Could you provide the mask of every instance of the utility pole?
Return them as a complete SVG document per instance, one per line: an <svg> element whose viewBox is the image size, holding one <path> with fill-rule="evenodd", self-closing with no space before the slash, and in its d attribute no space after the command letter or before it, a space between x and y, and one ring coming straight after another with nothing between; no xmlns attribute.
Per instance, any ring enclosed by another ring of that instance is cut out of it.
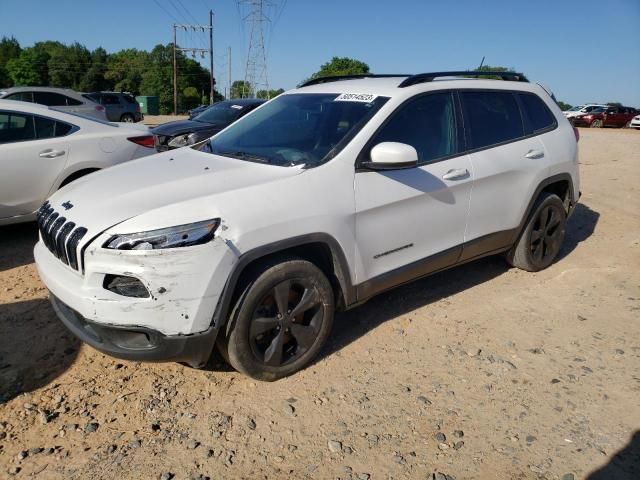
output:
<svg viewBox="0 0 640 480"><path fill-rule="evenodd" d="M229 95L228 99L232 98L231 97L232 77L231 50L231 46L229 46L228 49L228 89Z"/></svg>
<svg viewBox="0 0 640 480"><path fill-rule="evenodd" d="M214 103L214 69L213 46L213 14L212 10L209 10L209 38L210 44L209 48L210 66L210 105Z"/></svg>
<svg viewBox="0 0 640 480"><path fill-rule="evenodd" d="M174 105L173 114L177 116L177 72L176 49L177 48L176 41L176 26L174 23L173 28L173 103Z"/></svg>
<svg viewBox="0 0 640 480"><path fill-rule="evenodd" d="M212 21L212 12L210 9L210 20L209 25L199 25L177 24L173 24L173 85L174 107L174 114L177 114L178 107L177 106L177 52L186 52L191 53L194 58L198 52L204 59L205 54L209 52L210 60L210 100L213 100L213 45L212 32L213 28ZM176 32L178 28L183 29L186 33L189 29L195 32L200 31L203 33L208 29L210 33L210 44L208 49L202 48L186 48L178 47L177 44Z"/></svg>

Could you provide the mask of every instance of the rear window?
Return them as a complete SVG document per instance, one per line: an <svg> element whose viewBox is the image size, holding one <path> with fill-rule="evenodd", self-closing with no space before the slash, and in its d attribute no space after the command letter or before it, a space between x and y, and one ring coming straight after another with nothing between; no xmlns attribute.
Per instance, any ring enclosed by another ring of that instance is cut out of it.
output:
<svg viewBox="0 0 640 480"><path fill-rule="evenodd" d="M41 92L35 91L34 96L35 103L36 103L48 106L67 106L67 97L58 93L52 92Z"/></svg>
<svg viewBox="0 0 640 480"><path fill-rule="evenodd" d="M136 99L133 96L129 95L123 95L124 98L128 103L135 104L137 103Z"/></svg>
<svg viewBox="0 0 640 480"><path fill-rule="evenodd" d="M528 133L535 133L550 128L554 127L556 123L555 118L546 105L536 94L520 93L519 96L525 117L529 124Z"/></svg>
<svg viewBox="0 0 640 480"><path fill-rule="evenodd" d="M461 91L461 96L465 121L469 128L469 135L470 149L478 149L510 141L524 136L524 128L519 108L513 93L509 92L485 91Z"/></svg>

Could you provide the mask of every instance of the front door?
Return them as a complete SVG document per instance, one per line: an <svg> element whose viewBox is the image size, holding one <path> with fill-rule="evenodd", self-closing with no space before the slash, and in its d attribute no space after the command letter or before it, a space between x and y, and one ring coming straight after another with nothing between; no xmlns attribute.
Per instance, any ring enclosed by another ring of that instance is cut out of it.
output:
<svg viewBox="0 0 640 480"><path fill-rule="evenodd" d="M385 282L397 283L443 267L455 262L459 256L466 226L473 175L468 155L458 153L463 150L461 139L455 97L452 92L439 92L417 96L399 107L386 124L375 134L359 160L368 160L370 149L381 142L399 142L413 146L418 154L418 166L414 168L386 171L358 171L355 176L356 229L357 255L360 260L356 266L357 283L381 281L379 285L368 288L367 294L386 288Z"/></svg>

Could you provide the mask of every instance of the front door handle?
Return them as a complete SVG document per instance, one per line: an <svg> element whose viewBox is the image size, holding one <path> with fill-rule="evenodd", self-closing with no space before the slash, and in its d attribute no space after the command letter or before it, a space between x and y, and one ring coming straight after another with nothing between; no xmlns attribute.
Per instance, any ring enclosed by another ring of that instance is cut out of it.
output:
<svg viewBox="0 0 640 480"><path fill-rule="evenodd" d="M525 155L526 158L531 159L538 159L544 157L544 152L539 150L533 150L533 149L528 151Z"/></svg>
<svg viewBox="0 0 640 480"><path fill-rule="evenodd" d="M445 173L442 177L445 180L458 180L466 178L470 175L467 169L452 169Z"/></svg>
<svg viewBox="0 0 640 480"><path fill-rule="evenodd" d="M42 158L55 158L61 156L65 154L65 151L55 150L51 149L47 149L40 152L39 155Z"/></svg>

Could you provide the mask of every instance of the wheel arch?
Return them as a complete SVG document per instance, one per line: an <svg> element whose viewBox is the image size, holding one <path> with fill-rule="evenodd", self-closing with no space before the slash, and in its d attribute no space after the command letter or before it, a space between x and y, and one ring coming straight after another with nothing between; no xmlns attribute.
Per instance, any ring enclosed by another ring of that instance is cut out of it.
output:
<svg viewBox="0 0 640 480"><path fill-rule="evenodd" d="M519 225L515 230L516 234L513 239L512 244L515 244L519 239L523 231L533 212L536 202L542 193L552 193L557 195L562 200L568 215L574 207L576 202L573 187L573 182L570 173L560 173L547 178L541 182L536 188L529 202Z"/></svg>
<svg viewBox="0 0 640 480"><path fill-rule="evenodd" d="M308 260L322 270L329 280L334 290L336 299L336 307L343 308L356 302L355 289L351 281L349 266L342 248L336 239L325 233L314 233L294 237L258 247L242 254L228 278L216 307L213 317L213 324L218 328L224 326L227 321L229 313L238 294L238 288L251 270L253 266L277 256L289 255Z"/></svg>

